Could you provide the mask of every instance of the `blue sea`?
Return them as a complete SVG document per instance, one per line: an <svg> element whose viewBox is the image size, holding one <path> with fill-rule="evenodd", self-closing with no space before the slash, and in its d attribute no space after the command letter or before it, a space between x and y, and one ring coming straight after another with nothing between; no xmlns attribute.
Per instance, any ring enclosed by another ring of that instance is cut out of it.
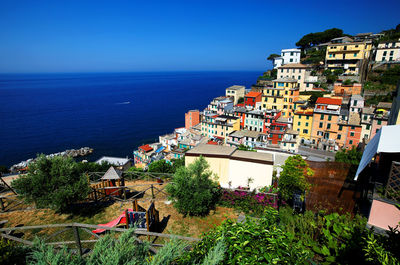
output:
<svg viewBox="0 0 400 265"><path fill-rule="evenodd" d="M244 85L248 88L255 83L257 78L263 72L169 72L123 73L51 74L0 74L0 165L10 166L23 160L35 157L39 153L48 154L87 146L95 149L89 160L94 160L104 155L124 157L132 157L132 151L142 144L153 142L161 135L172 132L174 128L184 126L184 113L191 109L204 109L212 98L224 94L227 87L233 85Z"/></svg>

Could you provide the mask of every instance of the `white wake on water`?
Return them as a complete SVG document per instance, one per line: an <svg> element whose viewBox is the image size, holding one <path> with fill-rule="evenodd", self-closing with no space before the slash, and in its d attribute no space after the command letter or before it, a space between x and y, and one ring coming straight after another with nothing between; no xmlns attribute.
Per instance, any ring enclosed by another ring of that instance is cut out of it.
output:
<svg viewBox="0 0 400 265"><path fill-rule="evenodd" d="M130 104L130 102L128 101L126 102L115 103L117 104L115 105L123 105Z"/></svg>

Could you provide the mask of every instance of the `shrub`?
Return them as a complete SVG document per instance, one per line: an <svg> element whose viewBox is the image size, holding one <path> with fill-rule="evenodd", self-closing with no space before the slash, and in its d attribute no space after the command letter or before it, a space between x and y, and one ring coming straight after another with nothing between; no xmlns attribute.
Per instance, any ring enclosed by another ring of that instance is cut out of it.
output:
<svg viewBox="0 0 400 265"><path fill-rule="evenodd" d="M0 264L25 264L26 257L29 253L30 249L26 247L18 245L14 242L1 238L0 241Z"/></svg>
<svg viewBox="0 0 400 265"><path fill-rule="evenodd" d="M65 211L70 205L86 198L90 187L86 176L80 172L76 162L71 158L67 158L58 156L51 158L47 158L43 155L40 155L35 162L30 164L27 174L13 181L12 185L19 195L24 198L27 202L34 202L38 208L50 207L58 211Z"/></svg>
<svg viewBox="0 0 400 265"><path fill-rule="evenodd" d="M161 160L155 161L150 164L148 168L148 172L165 173L173 173L173 166L170 164L166 162L167 161L163 159Z"/></svg>
<svg viewBox="0 0 400 265"><path fill-rule="evenodd" d="M170 198L179 212L186 216L187 214L192 215L207 215L211 209L214 209L220 195L218 184L211 179L212 173L208 170L209 166L204 158L201 157L187 167L179 167L173 178L171 183L166 186L166 190L170 194Z"/></svg>
<svg viewBox="0 0 400 265"><path fill-rule="evenodd" d="M335 161L347 163L353 165L358 165L362 157L362 152L358 151L356 147L354 146L349 150L344 149L339 151L335 154Z"/></svg>
<svg viewBox="0 0 400 265"><path fill-rule="evenodd" d="M205 235L200 242L195 245L192 251L181 257L179 264L187 264L191 261L195 263L202 259L202 257L212 249L223 239L226 245L226 252L222 264L301 264L306 263L306 260L312 257L312 253L308 250L299 242L294 239L293 234L285 232L277 226L278 218L278 213L275 209L267 208L265 214L262 218L256 220L251 218L246 219L244 223L238 223L228 220Z"/></svg>
<svg viewBox="0 0 400 265"><path fill-rule="evenodd" d="M278 180L279 184L279 190L281 195L284 200L288 200L292 199L294 193L299 192L303 193L305 191L309 188L309 184L307 183L306 176L313 176L313 171L309 167L305 160L299 155L295 155L290 157L286 159L285 163L282 167L282 171Z"/></svg>

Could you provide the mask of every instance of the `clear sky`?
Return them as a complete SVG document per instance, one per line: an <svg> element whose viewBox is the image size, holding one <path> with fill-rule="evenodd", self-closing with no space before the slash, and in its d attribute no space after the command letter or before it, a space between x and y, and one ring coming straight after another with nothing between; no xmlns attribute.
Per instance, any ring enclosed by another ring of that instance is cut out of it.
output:
<svg viewBox="0 0 400 265"><path fill-rule="evenodd" d="M0 0L0 73L27 72L86 72L127 71L224 70L265 70L269 65L265 58L271 53L279 53L281 48L293 48L298 40L307 33L321 31L333 27L342 28L346 34L353 34L364 32L379 32L384 29L393 28L400 23L400 0L306 1L268 1L246 0L238 1L212 0L194 1L190 0L178 1L169 0L159 1L77 0L60 1L20 0Z"/></svg>

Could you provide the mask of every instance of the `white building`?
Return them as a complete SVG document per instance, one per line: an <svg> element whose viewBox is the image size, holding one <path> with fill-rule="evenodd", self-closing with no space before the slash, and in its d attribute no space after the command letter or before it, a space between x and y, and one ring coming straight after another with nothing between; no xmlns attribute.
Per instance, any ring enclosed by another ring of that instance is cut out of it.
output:
<svg viewBox="0 0 400 265"><path fill-rule="evenodd" d="M377 48L375 60L377 62L398 61L400 61L400 39L397 41L389 42L385 42L379 43Z"/></svg>
<svg viewBox="0 0 400 265"><path fill-rule="evenodd" d="M291 63L300 63L300 59L301 51L302 50L294 48L296 49L285 49L281 50L281 56L274 59L273 66L274 64L274 69L275 69L283 65Z"/></svg>

